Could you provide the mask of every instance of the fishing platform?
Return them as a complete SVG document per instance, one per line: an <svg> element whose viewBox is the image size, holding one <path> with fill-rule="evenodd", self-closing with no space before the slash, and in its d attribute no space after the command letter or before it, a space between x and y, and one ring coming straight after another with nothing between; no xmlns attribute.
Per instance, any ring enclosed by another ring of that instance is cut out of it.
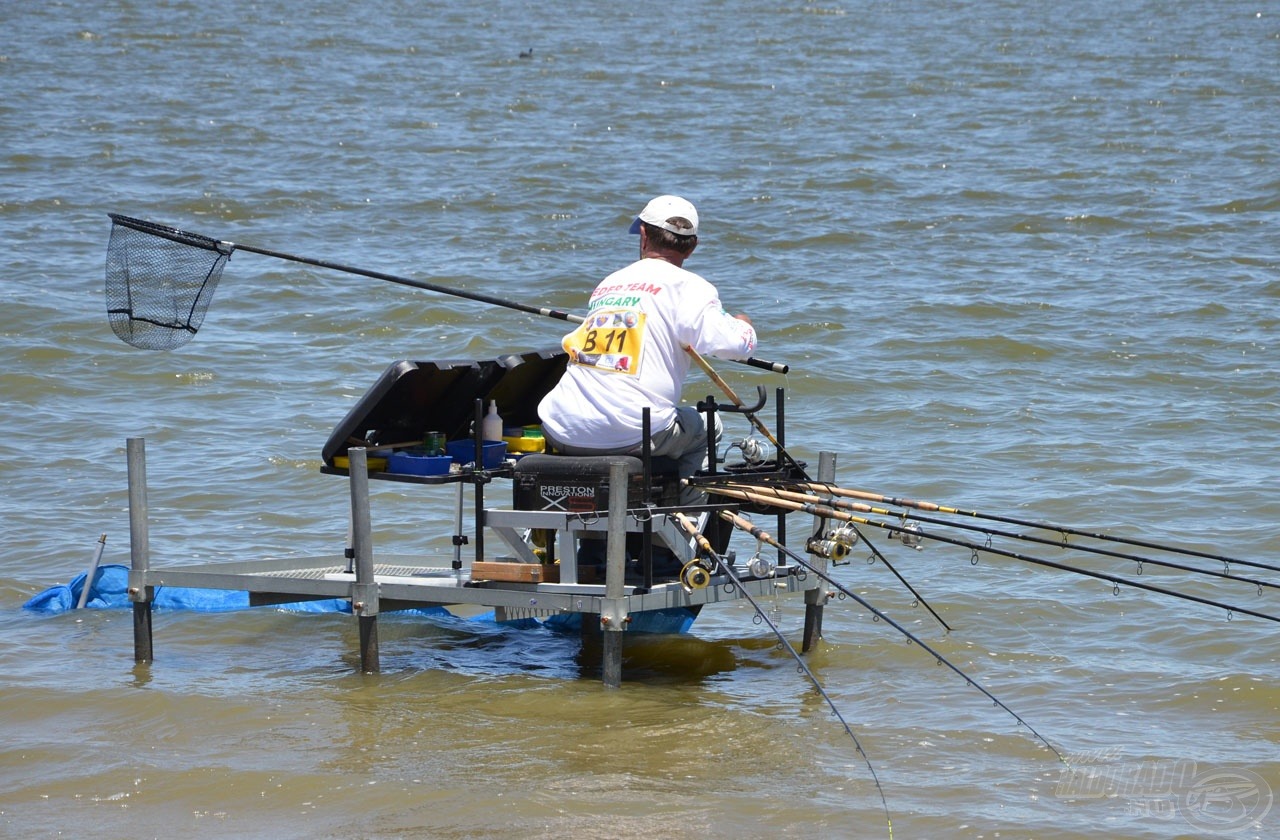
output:
<svg viewBox="0 0 1280 840"><path fill-rule="evenodd" d="M128 593L133 605L135 660L149 662L153 657L151 607L157 587L247 591L251 607L327 599L346 600L359 625L360 664L366 673L380 670L376 619L383 612L435 607L490 608L498 621L534 619L603 636L603 682L620 685L622 637L625 632L684 632L707 604L790 594L802 595L807 608L802 649L809 650L821 632L822 611L828 597L820 575L780 553L739 564L727 547L734 528L721 514L747 512L751 505L737 501L679 498L698 485L731 474L736 482L761 485L794 479L804 465L782 461L785 393L780 387L775 395L777 460L748 459L750 446L741 446L743 462L721 465L714 440L708 443L709 469L682 483L666 461L648 455L583 457L504 449L531 449L526 440L485 441L481 436L484 406L496 402L509 429L537 425L537 404L564 373L566 354L550 351L519 353L483 361L399 361L390 365L335 428L322 448L322 473L346 478L350 488L350 535L342 555L152 567L148 535L144 440L128 440L131 559ZM415 556L374 556L369 482L390 481L454 495L452 522L441 525L454 547L448 568ZM698 404L712 422L715 411L753 415L767 402L761 386L757 406L719 405L712 396ZM448 441L449 456L423 451L423 440L438 435ZM776 534L785 539L786 513L768 507L755 513L776 517ZM833 480L834 456L823 452L818 470L823 481ZM473 516L463 515L469 493ZM827 566L819 551L813 562ZM494 503L505 484L506 498Z"/></svg>

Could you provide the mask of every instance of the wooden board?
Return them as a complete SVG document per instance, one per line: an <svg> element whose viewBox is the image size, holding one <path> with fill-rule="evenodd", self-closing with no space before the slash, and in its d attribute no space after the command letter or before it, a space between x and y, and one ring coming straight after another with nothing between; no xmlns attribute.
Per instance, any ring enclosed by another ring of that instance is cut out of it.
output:
<svg viewBox="0 0 1280 840"><path fill-rule="evenodd" d="M491 561L475 561L471 568L471 577L472 581L483 580L505 582L540 583L559 582L559 566L530 563Z"/></svg>

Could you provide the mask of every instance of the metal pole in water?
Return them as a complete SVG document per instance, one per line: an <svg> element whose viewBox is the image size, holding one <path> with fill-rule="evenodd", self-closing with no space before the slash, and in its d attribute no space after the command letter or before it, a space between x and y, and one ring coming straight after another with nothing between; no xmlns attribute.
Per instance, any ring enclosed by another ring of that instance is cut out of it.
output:
<svg viewBox="0 0 1280 840"><path fill-rule="evenodd" d="M456 500L454 526L454 533L452 537L454 552L451 564L455 574L455 580L458 586L463 586L463 563L461 557L461 550L466 541L466 537L463 533L464 497L463 483L459 482L456 485Z"/></svg>
<svg viewBox="0 0 1280 840"><path fill-rule="evenodd" d="M822 623L824 607L828 600L825 588L819 580L819 585L805 592L805 618L802 642L802 652L809 652L822 634ZM834 483L836 457L834 452L820 450L817 477L818 482L827 483ZM828 561L826 557L815 556L811 562L821 575L828 571ZM821 518L815 518L815 528L822 528L826 525Z"/></svg>
<svg viewBox="0 0 1280 840"><path fill-rule="evenodd" d="M128 593L132 603L135 662L153 662L152 609L153 588L148 585L149 558L148 504L147 499L145 457L145 442L143 438L128 438L127 444L128 485L131 569L129 577Z"/></svg>
<svg viewBox="0 0 1280 840"><path fill-rule="evenodd" d="M105 545L106 539L106 535L104 532L99 539L80 594L76 609L83 609L87 603L89 592L93 585L95 576L98 569Z"/></svg>
<svg viewBox="0 0 1280 840"><path fill-rule="evenodd" d="M625 463L620 461L609 466L609 501L606 558L605 598L601 610L601 623L603 631L603 656L602 679L606 687L616 688L621 686L622 656L622 638L627 618L623 604L625 592L625 551L626 537L625 524L627 508L627 473Z"/></svg>
<svg viewBox="0 0 1280 840"><path fill-rule="evenodd" d="M363 673L376 673L380 671L380 660L377 627L377 617L379 610L379 597L374 575L366 448L354 447L348 450L351 504L352 538L356 581L352 586L351 595L352 611L358 618L361 669Z"/></svg>

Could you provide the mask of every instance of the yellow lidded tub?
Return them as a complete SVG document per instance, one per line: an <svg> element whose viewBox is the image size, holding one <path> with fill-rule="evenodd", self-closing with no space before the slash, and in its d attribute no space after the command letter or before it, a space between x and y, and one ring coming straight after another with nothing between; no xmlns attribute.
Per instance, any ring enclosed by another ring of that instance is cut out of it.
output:
<svg viewBox="0 0 1280 840"><path fill-rule="evenodd" d="M367 456L367 470L371 472L386 471L388 464L388 459L384 457L377 457ZM349 457L345 455L339 455L334 457L333 462L333 467L344 469L349 469Z"/></svg>
<svg viewBox="0 0 1280 840"><path fill-rule="evenodd" d="M501 439L507 443L507 451L514 454L521 454L540 453L545 450L545 439L541 437L512 436L512 437L505 436Z"/></svg>

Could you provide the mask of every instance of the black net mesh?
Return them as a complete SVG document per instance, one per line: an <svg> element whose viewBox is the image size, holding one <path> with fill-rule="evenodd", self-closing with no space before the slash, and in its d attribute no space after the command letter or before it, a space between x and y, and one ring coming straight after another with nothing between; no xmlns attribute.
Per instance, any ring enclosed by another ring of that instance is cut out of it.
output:
<svg viewBox="0 0 1280 840"><path fill-rule="evenodd" d="M144 349L167 350L179 347L190 341L202 324L223 269L234 247L200 235L110 213L113 222L106 262L106 305L111 326L117 336L130 345Z"/></svg>

